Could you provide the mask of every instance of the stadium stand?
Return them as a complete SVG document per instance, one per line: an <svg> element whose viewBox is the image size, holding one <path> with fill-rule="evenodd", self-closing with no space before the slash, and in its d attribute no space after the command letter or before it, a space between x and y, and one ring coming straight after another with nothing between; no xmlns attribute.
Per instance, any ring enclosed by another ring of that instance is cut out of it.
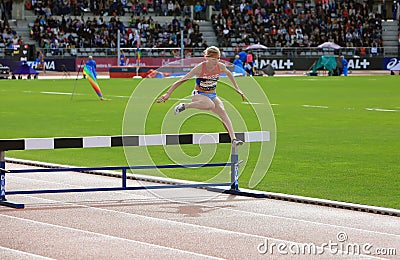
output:
<svg viewBox="0 0 400 260"><path fill-rule="evenodd" d="M204 43L198 24L188 16L188 9L181 3L185 1L177 1L171 6L172 0L166 7L163 1L148 1L144 4L141 2L135 1L128 3L121 1L110 3L106 1L94 1L94 5L89 6L87 2L78 1L77 5L64 6L60 7L52 1L53 5L43 8L47 1L32 3L34 11L37 17L30 25L30 35L38 44L40 48L49 49L52 56L62 54L61 49L72 49L67 55L87 56L83 51L76 52L72 50L76 48L93 52L93 48L98 49L114 49L117 45L117 31L121 32L120 46L124 48L134 48L139 45L144 48L180 47L181 32L183 33L186 48L204 47ZM98 3L103 8L101 12L85 13L86 11L95 10ZM110 55L111 50L98 52L100 56ZM152 16L149 12L156 15Z"/></svg>
<svg viewBox="0 0 400 260"><path fill-rule="evenodd" d="M236 46L243 47L255 43L259 43L269 47L316 47L320 44L329 41L334 42L343 47L356 48L358 52L369 51L371 47L375 47L378 53L382 52L383 43L382 38L382 16L370 8L365 1L338 1L316 0L313 4L309 1L240 1L235 1L230 5L221 6L221 11L212 15L212 21L214 30L220 46Z"/></svg>
<svg viewBox="0 0 400 260"><path fill-rule="evenodd" d="M43 48L47 56L86 56L88 52L103 56L115 55L117 44L117 31L122 31L121 47L136 47L139 40L142 48L165 47L180 47L180 36L183 31L185 48L194 54L209 44L215 44L222 48L227 55L232 56L249 44L260 43L270 48L264 55L308 56L313 55L332 54L332 50L317 50L314 48L325 41L332 41L347 49L342 52L346 55L378 55L383 54L384 38L388 39L397 33L388 33L386 29L392 27L394 32L399 24L388 21L383 22L380 1L367 1L357 0L345 1L329 0L279 1L265 0L261 1L239 0L210 1L214 3L210 7L206 1L140 0L58 0L34 0L26 2L25 8L33 14L25 17L29 27L29 35L25 35L23 20L19 26L10 26L12 1L1 1L2 9L0 25L1 32L0 45L8 46L14 41L26 42L34 41L38 48ZM195 15L196 5L202 8L199 14ZM395 41L391 38L389 44L395 50ZM161 53L171 57L174 53Z"/></svg>

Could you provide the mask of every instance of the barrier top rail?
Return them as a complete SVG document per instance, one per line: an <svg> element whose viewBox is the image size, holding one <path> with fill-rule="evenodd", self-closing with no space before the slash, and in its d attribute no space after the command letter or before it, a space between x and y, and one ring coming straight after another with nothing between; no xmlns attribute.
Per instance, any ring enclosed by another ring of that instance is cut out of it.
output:
<svg viewBox="0 0 400 260"><path fill-rule="evenodd" d="M192 144L205 144L230 143L231 141L228 133L196 133L192 134L166 134L144 135L107 136L68 137L36 138L10 139L0 139L0 151L17 150L31 150L54 149L77 148L100 148L124 146L146 146L169 145ZM246 142L263 142L270 141L270 131L252 131L250 132L242 132L236 133L237 138Z"/></svg>

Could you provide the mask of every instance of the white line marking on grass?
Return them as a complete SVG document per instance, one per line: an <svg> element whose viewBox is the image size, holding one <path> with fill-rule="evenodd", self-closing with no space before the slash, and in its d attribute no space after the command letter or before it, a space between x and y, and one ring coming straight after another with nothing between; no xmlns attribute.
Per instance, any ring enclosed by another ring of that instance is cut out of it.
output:
<svg viewBox="0 0 400 260"><path fill-rule="evenodd" d="M130 98L130 96L123 96L115 95L117 96L110 95L109 97L123 98ZM108 95L107 94L107 96L108 96Z"/></svg>
<svg viewBox="0 0 400 260"><path fill-rule="evenodd" d="M46 94L61 95L71 95L72 93L57 92L39 92L42 94Z"/></svg>
<svg viewBox="0 0 400 260"><path fill-rule="evenodd" d="M264 103L250 102L242 102L242 104L255 105L260 104L264 104Z"/></svg>
<svg viewBox="0 0 400 260"><path fill-rule="evenodd" d="M314 108L322 108L326 109L330 107L325 106L311 105L302 105L303 107Z"/></svg>
<svg viewBox="0 0 400 260"><path fill-rule="evenodd" d="M366 110L371 111L386 112L397 112L398 110L391 109L387 109L373 108L365 108Z"/></svg>

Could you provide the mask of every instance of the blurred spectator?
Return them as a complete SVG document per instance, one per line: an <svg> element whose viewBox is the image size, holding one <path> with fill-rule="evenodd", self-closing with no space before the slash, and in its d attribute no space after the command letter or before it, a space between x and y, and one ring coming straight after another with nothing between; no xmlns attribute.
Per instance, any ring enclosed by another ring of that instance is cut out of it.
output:
<svg viewBox="0 0 400 260"><path fill-rule="evenodd" d="M5 0L7 1L1 0L0 5L0 20L2 20L4 21L12 19L12 1L10 0Z"/></svg>
<svg viewBox="0 0 400 260"><path fill-rule="evenodd" d="M381 9L382 19L383 21L387 20L387 9L385 0L382 0Z"/></svg>
<svg viewBox="0 0 400 260"><path fill-rule="evenodd" d="M393 19L393 20L397 20L398 16L397 18L398 6L398 5L397 1L393 1L392 7Z"/></svg>
<svg viewBox="0 0 400 260"><path fill-rule="evenodd" d="M202 10L202 5L201 7L200 2L196 2L196 5L194 7L194 19L198 21L201 20Z"/></svg>

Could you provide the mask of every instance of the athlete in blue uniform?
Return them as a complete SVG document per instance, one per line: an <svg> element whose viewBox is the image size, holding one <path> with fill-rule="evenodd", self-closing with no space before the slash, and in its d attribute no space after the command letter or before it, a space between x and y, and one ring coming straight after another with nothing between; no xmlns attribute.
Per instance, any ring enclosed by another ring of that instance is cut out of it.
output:
<svg viewBox="0 0 400 260"><path fill-rule="evenodd" d="M92 73L95 79L97 79L96 64L96 63L92 56L89 56L89 58L85 65L88 67L88 68Z"/></svg>
<svg viewBox="0 0 400 260"><path fill-rule="evenodd" d="M120 66L125 66L126 61L126 57L124 52L122 51L124 50L121 50L120 57Z"/></svg>
<svg viewBox="0 0 400 260"><path fill-rule="evenodd" d="M348 61L343 57L345 56L341 56L342 68L342 72L344 76L348 76Z"/></svg>
<svg viewBox="0 0 400 260"><path fill-rule="evenodd" d="M242 96L242 100L244 100L244 95L238 86L232 74L223 63L219 62L220 58L220 51L215 45L207 48L204 52L206 60L202 62L195 67L182 78L174 83L168 91L157 100L158 103L168 100L173 91L183 83L194 76L196 76L195 88L192 94L192 102L187 104L181 103L174 109L175 115L189 108L195 108L203 110L210 110L220 117L224 126L227 130L232 141L240 145L241 141L236 139L235 133L230 119L226 111L222 102L218 97L216 93L217 82L221 73L226 74L231 81L237 92Z"/></svg>

